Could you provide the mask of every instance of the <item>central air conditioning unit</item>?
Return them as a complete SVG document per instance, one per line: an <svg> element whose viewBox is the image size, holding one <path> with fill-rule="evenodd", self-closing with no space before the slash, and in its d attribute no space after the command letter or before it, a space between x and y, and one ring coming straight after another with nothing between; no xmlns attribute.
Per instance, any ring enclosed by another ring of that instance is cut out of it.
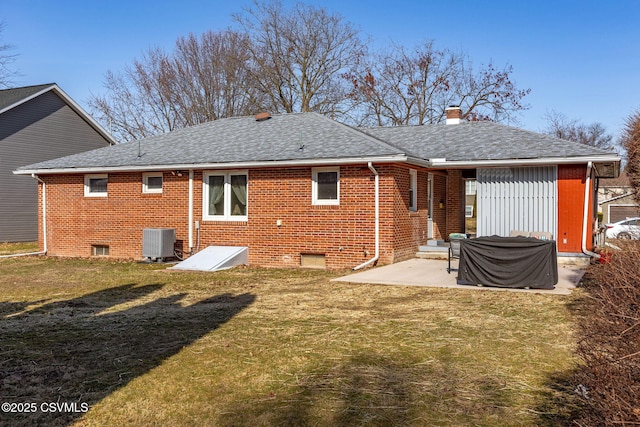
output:
<svg viewBox="0 0 640 427"><path fill-rule="evenodd" d="M176 233L174 228L145 228L143 231L143 242L142 255L147 258L154 259L162 259L172 257L174 256L174 246L176 239Z"/></svg>

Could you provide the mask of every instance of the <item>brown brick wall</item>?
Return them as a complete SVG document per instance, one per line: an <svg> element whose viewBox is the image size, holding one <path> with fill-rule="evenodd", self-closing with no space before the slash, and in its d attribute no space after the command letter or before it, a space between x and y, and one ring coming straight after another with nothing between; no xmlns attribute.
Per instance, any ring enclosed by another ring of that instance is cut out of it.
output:
<svg viewBox="0 0 640 427"><path fill-rule="evenodd" d="M387 219L393 226L393 262L404 260L415 256L419 245L425 244L427 240L427 212L428 208L427 191L427 173L423 171L417 171L417 210L412 212L409 208L409 199L410 177L409 169L402 166L395 166L391 168L388 174L395 177L394 188L393 212Z"/></svg>
<svg viewBox="0 0 640 427"><path fill-rule="evenodd" d="M448 173L446 183L447 187L446 192L446 209L447 213L446 232L446 237L451 233L465 233L464 202L464 181L460 170L449 170Z"/></svg>
<svg viewBox="0 0 640 427"><path fill-rule="evenodd" d="M119 173L108 175L108 197L84 197L84 175L62 175L43 177L47 184L47 229L49 254L57 256L91 256L91 245L109 245L110 255L117 258L140 258L142 251L142 228L170 227L176 229L178 241L187 238L187 218L188 208L187 177L178 177L164 172L163 194L142 194L142 173Z"/></svg>
<svg viewBox="0 0 640 427"><path fill-rule="evenodd" d="M248 171L248 221L203 221L202 183L203 171L194 171L193 219L194 223L193 245L197 245L198 237L195 222L200 222L199 249L212 245L249 246L249 264L272 267L299 267L301 254L325 254L328 269L351 268L372 258L375 254L374 217L374 176L365 164L340 167L340 206L316 206L312 204L311 167L290 168L254 169ZM184 171L181 176L163 172L163 194L142 194L142 173L108 173L108 197L84 197L84 175L59 175L42 177L47 183L47 218L48 254L55 256L91 256L91 245L108 245L111 258L138 259L142 257L142 229L147 228L176 228L177 245L188 252L188 172ZM379 173L380 197L380 256L378 264L387 264L413 257L419 246L427 241L427 171L418 171L418 208L416 212L409 211L409 169L403 165L374 165ZM438 205L440 199L453 204L461 202L448 194L446 177L436 174L434 187L435 199L434 227L438 238L452 221Z"/></svg>

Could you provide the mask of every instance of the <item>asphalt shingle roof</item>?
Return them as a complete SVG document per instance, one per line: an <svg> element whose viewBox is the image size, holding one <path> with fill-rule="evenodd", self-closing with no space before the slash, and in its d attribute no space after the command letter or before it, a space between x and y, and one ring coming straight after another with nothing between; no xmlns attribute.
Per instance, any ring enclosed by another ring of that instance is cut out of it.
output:
<svg viewBox="0 0 640 427"><path fill-rule="evenodd" d="M424 159L444 159L453 161L497 160L614 155L614 153L532 132L489 122L465 122L455 125L435 125L358 129L340 123L316 113L297 113L293 114L276 115L267 120L257 121L253 116L222 119L152 137L22 167L17 170L43 172L47 170L94 168L99 169L180 165L194 165L236 163L255 163L333 159L389 157Z"/></svg>
<svg viewBox="0 0 640 427"><path fill-rule="evenodd" d="M297 160L328 159L376 156L403 155L401 150L365 133L315 113L275 115L269 120L258 121L253 117L243 117L222 119L144 139L26 166L18 169L99 168L160 165L190 165L220 163L261 162Z"/></svg>
<svg viewBox="0 0 640 427"><path fill-rule="evenodd" d="M45 89L54 85L52 82L51 84L47 84L32 86L8 89L0 90L0 111L1 111L13 105L18 102L27 98Z"/></svg>
<svg viewBox="0 0 640 427"><path fill-rule="evenodd" d="M364 129L367 133L410 151L420 158L428 159L443 158L449 161L505 160L514 159L535 159L565 157L575 157L613 154L612 152L599 149L587 145L564 140L547 135L524 130L492 122L462 122L455 125L432 125L391 127Z"/></svg>

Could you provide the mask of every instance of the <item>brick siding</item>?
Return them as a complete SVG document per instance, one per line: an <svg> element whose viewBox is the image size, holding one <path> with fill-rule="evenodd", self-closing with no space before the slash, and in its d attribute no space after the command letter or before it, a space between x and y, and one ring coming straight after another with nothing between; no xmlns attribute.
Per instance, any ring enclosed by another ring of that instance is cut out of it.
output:
<svg viewBox="0 0 640 427"><path fill-rule="evenodd" d="M299 267L302 254L325 254L327 269L351 268L373 258L375 250L374 176L366 165L340 166L340 205L312 205L312 169L308 167L295 168L249 169L248 174L248 221L203 221L203 171L194 171L193 220L200 222L199 239L194 226L193 246L199 241L199 249L212 245L249 246L249 264L270 267ZM108 197L84 197L84 174L41 176L47 184L47 239L49 256L92 256L92 245L108 245L110 257L125 259L140 259L142 255L142 229L147 228L176 228L177 246L185 251L189 251L188 220L188 171L177 174L165 171L163 175L163 192L159 194L142 194L142 173L108 173ZM418 171L417 211L409 211L410 170L404 165L374 165L379 173L380 199L380 256L378 264L387 264L414 257L419 245L427 242L427 171ZM446 218L446 210L437 208L437 200L446 198L447 203L460 204L462 192L455 197L449 194L446 177L436 175L434 189L435 206L434 223L439 236L453 220ZM40 236L42 236L42 213L40 208Z"/></svg>

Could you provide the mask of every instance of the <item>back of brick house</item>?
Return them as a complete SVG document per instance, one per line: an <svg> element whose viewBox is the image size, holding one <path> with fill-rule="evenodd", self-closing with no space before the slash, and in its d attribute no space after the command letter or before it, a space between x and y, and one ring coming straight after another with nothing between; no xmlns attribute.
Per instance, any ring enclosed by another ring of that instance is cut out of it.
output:
<svg viewBox="0 0 640 427"><path fill-rule="evenodd" d="M193 172L193 216L199 223L199 246L248 246L250 264L273 267L298 267L304 254L323 254L328 268L351 268L373 257L375 250L375 204L374 177L367 164L340 166L340 205L313 205L312 200L312 168L248 169L247 200L248 219L244 221L203 221L203 171ZM84 197L84 175L59 175L42 177L47 187L47 215L48 253L57 256L91 256L93 246L108 246L110 257L138 259L142 253L142 229L147 228L176 228L177 246L189 252L189 172L176 174L165 170L161 193L142 194L142 173L108 173L108 194L104 197ZM414 257L419 245L427 243L427 171L418 172L418 201L416 210L409 209L409 168L398 165L376 166L379 175L380 221L380 264L387 264ZM450 231L461 231L460 215L453 215L448 222L442 217L435 220L437 237L442 238ZM436 176L436 192L444 192L446 180L444 176Z"/></svg>
<svg viewBox="0 0 640 427"><path fill-rule="evenodd" d="M260 124L251 118L224 119L142 141L144 156L136 142L20 168L16 173L37 175L40 180L40 243L53 256L94 256L97 248L106 248L109 257L139 259L142 255L142 237L144 228L175 228L178 247L189 255L210 245L248 247L249 264L270 267L300 267L306 255L322 256L326 268L337 269L358 267L378 255L377 264L387 264L414 257L419 247L430 239L445 240L450 233L465 231L465 180L477 170L503 170L506 177L524 169L544 169L554 189L551 202L530 196L515 217L523 216L545 204L548 218L541 222L531 214L532 231L548 231L557 239L558 252L581 253L583 235L583 205L589 231L595 226L591 200L595 178L605 170L613 174L619 166L618 156L537 134L490 123L422 126L362 132L313 113L282 115ZM220 196L221 210L212 215L215 181L228 186L234 177L240 177L239 213L229 207L232 190ZM487 151L486 158L481 144L502 138L506 141L520 141L519 145L498 147L506 153ZM330 200L320 200L318 189L321 173L333 178ZM501 217L504 213L485 208L484 217ZM146 191L150 176L154 178L155 191ZM91 193L92 178L96 180L99 192ZM537 183L515 181L513 188ZM308 144L298 144L299 135L306 135ZM504 216L506 230L514 225ZM473 153L465 159L456 152ZM565 157L548 155L561 151ZM496 190L487 183L488 192ZM548 224L548 230L536 224Z"/></svg>

